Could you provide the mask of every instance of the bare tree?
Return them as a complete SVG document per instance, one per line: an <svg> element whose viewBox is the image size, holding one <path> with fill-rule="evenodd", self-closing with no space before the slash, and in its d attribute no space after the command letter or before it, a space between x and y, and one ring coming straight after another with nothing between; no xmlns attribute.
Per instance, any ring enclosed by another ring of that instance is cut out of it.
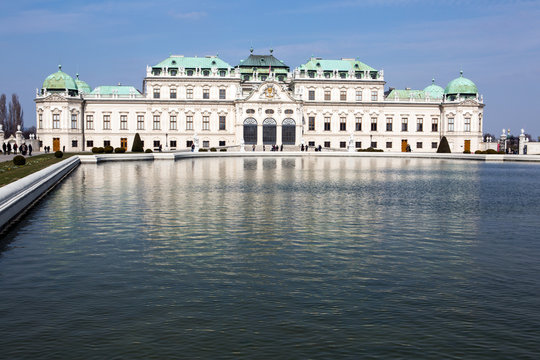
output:
<svg viewBox="0 0 540 360"><path fill-rule="evenodd" d="M8 111L4 125L5 136L8 137L15 134L17 130L17 126L20 125L22 130L23 127L24 129L23 111L17 94L12 94L12 98L9 104Z"/></svg>
<svg viewBox="0 0 540 360"><path fill-rule="evenodd" d="M34 126L30 126L32 127L22 129L23 137L26 139L28 139L30 134L32 134L36 135L36 127Z"/></svg>
<svg viewBox="0 0 540 360"><path fill-rule="evenodd" d="M6 102L6 98L5 94L1 94L0 97L0 124L4 125L3 126L4 131L6 127L5 121L6 122L7 115Z"/></svg>

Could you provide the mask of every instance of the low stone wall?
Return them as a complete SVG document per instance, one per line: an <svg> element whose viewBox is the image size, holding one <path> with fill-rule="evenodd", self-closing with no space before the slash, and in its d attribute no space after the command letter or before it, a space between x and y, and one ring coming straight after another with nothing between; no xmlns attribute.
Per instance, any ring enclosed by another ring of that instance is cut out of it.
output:
<svg viewBox="0 0 540 360"><path fill-rule="evenodd" d="M80 160L78 156L74 156L41 170L0 188L0 233L14 220L21 214L30 208L35 201L39 199L45 194L80 164Z"/></svg>

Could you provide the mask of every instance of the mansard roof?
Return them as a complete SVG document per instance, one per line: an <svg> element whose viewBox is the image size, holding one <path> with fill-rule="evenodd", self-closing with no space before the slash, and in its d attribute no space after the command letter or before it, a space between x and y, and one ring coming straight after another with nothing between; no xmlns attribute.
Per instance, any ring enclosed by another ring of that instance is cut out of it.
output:
<svg viewBox="0 0 540 360"><path fill-rule="evenodd" d="M224 69L231 68L231 65L221 59L217 56L195 57L186 57L182 55L171 55L171 56L157 64L151 67L156 68L194 68L192 69L201 68L220 68Z"/></svg>
<svg viewBox="0 0 540 360"><path fill-rule="evenodd" d="M326 71L347 71L351 70L358 71L377 71L377 70L355 59L349 59L343 58L340 60L328 60L320 58L312 57L307 63L303 64L298 67L299 70L315 71L319 70Z"/></svg>
<svg viewBox="0 0 540 360"><path fill-rule="evenodd" d="M99 86L94 89L91 93L91 94L110 95L139 95L141 94L136 88L132 86L117 85L115 86Z"/></svg>
<svg viewBox="0 0 540 360"><path fill-rule="evenodd" d="M241 68L250 67L248 68L259 67L265 67L280 68L284 68L289 69L289 66L284 63L280 60L276 58L272 55L255 55L251 54L247 59L241 61L237 66Z"/></svg>
<svg viewBox="0 0 540 360"><path fill-rule="evenodd" d="M388 94L387 99L390 100L405 100L414 99L421 100L426 99L426 95L425 91L421 90L414 90L410 89L400 90L394 89Z"/></svg>

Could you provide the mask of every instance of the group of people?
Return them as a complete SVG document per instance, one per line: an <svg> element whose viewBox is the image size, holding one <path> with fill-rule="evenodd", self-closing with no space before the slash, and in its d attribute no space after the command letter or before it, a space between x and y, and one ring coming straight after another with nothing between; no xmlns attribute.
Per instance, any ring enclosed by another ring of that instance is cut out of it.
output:
<svg viewBox="0 0 540 360"><path fill-rule="evenodd" d="M6 155L11 155L12 150L14 154L18 154L17 153L18 150L24 157L28 153L30 157L32 154L32 148L31 144L27 145L23 143L20 147L15 143L12 147L11 143L3 143L2 148L3 154Z"/></svg>
<svg viewBox="0 0 540 360"><path fill-rule="evenodd" d="M43 149L45 153L49 153L50 151L50 146L44 146Z"/></svg>
<svg viewBox="0 0 540 360"><path fill-rule="evenodd" d="M283 145L272 145L270 152L271 151L283 151ZM301 151L308 151L309 149L309 145L306 145L302 144L301 147ZM320 144L318 147L316 146L313 147L315 151L322 151L322 147ZM254 143L252 146L252 151L254 151L256 150L256 146ZM264 144L263 146L263 151L267 150L266 149L266 147Z"/></svg>

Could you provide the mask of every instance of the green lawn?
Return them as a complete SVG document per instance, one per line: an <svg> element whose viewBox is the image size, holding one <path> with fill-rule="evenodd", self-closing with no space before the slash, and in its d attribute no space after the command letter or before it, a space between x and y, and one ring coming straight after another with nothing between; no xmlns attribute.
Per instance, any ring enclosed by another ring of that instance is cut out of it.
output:
<svg viewBox="0 0 540 360"><path fill-rule="evenodd" d="M49 153L26 158L26 164L22 166L17 166L13 164L13 161L0 162L0 187L4 186L8 184L47 167L75 155L82 154L90 154L88 153L65 153L63 157L59 159L54 157L54 153Z"/></svg>

